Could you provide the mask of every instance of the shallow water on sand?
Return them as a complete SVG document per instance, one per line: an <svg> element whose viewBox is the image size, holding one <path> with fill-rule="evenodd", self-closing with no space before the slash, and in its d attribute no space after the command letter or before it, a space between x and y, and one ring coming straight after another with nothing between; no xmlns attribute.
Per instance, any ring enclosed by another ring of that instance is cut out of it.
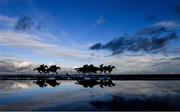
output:
<svg viewBox="0 0 180 112"><path fill-rule="evenodd" d="M101 82L82 82L63 80L51 81L45 82L41 81L23 80L0 80L0 110L180 110L180 81L123 81Z"/></svg>

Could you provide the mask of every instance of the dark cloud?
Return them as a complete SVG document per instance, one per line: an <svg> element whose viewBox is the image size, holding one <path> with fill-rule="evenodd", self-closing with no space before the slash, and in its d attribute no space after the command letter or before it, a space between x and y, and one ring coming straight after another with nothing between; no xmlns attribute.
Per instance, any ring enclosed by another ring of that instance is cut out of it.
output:
<svg viewBox="0 0 180 112"><path fill-rule="evenodd" d="M32 64L28 62L24 61L17 61L13 60L9 59L11 60L6 59L8 60L2 59L4 60L0 60L0 73L28 73L33 70L30 69L32 68Z"/></svg>
<svg viewBox="0 0 180 112"><path fill-rule="evenodd" d="M48 16L46 16L42 18L36 23L35 27L37 30L41 30L48 26L49 20L52 19Z"/></svg>
<svg viewBox="0 0 180 112"><path fill-rule="evenodd" d="M34 24L31 18L26 16L22 16L24 17L20 17L15 25L15 29L23 31L28 30L34 25Z"/></svg>
<svg viewBox="0 0 180 112"><path fill-rule="evenodd" d="M174 10L175 15L178 17L180 17L180 4L176 6Z"/></svg>
<svg viewBox="0 0 180 112"><path fill-rule="evenodd" d="M25 31L33 29L36 30L41 30L45 28L45 26L46 28L48 24L47 23L49 22L50 18L48 17L44 17L40 19L36 19L36 21L32 21L35 20L30 17L26 16L21 16L23 17L19 17L19 18L16 22L14 26L14 27L16 30Z"/></svg>
<svg viewBox="0 0 180 112"><path fill-rule="evenodd" d="M102 49L102 44L100 43L96 43L98 44L94 44L94 45L90 47L90 49L95 50Z"/></svg>
<svg viewBox="0 0 180 112"><path fill-rule="evenodd" d="M104 45L100 43L95 44L89 48L92 50L108 49L108 50L112 51L112 54L119 54L124 52L125 51L130 51L134 52L141 51L150 52L154 50L158 50L165 47L170 44L171 41L178 38L176 32L171 31L168 29L164 27L159 27L160 26L156 27L150 27L145 29L141 31L136 33L134 36L130 37L127 36L116 38L105 44Z"/></svg>
<svg viewBox="0 0 180 112"><path fill-rule="evenodd" d="M168 32L168 29L165 27L158 26L156 27L149 27L142 30L138 32L136 32L136 34L141 36L142 35L149 36L154 35L158 35L165 32Z"/></svg>
<svg viewBox="0 0 180 112"><path fill-rule="evenodd" d="M154 16L149 16L145 18L147 21L151 21L156 19L156 17Z"/></svg>

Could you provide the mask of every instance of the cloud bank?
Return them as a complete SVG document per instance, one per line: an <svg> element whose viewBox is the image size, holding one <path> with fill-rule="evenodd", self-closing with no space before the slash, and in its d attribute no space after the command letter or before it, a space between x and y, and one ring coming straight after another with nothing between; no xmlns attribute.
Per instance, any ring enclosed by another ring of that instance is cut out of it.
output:
<svg viewBox="0 0 180 112"><path fill-rule="evenodd" d="M163 48L167 48L167 46L171 44L172 41L178 39L178 36L175 30L171 28L176 28L180 26L178 25L173 22L167 21L168 22L163 22L157 23L149 27L137 32L132 36L124 36L116 38L106 43L107 44L97 43L95 44L90 47L91 50L97 50L106 49L112 51L113 56L114 55L123 53L127 51L130 52L137 52L142 51L148 53L152 52L153 51L159 50Z"/></svg>

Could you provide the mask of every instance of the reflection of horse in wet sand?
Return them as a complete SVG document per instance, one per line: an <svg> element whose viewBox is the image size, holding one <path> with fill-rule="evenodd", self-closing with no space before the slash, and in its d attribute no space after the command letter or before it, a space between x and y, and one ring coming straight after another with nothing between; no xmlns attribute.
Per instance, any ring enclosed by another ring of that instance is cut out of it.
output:
<svg viewBox="0 0 180 112"><path fill-rule="evenodd" d="M46 83L52 87L55 87L59 85L61 83L56 81L56 80L46 80Z"/></svg>
<svg viewBox="0 0 180 112"><path fill-rule="evenodd" d="M78 81L74 83L76 84L83 85L83 87L88 88L88 87L92 88L97 85L98 85L102 88L107 87L111 87L117 85L111 80L98 80L100 81L96 80L91 80L93 79L89 80L76 80Z"/></svg>
<svg viewBox="0 0 180 112"><path fill-rule="evenodd" d="M45 74L46 70L47 67L48 69L48 66L43 64L38 67L33 70L36 71L36 70L41 74Z"/></svg>
<svg viewBox="0 0 180 112"><path fill-rule="evenodd" d="M41 80L33 81L33 83L34 83L38 85L40 85L38 86L42 88L47 86L46 81L45 79L39 79Z"/></svg>
<svg viewBox="0 0 180 112"><path fill-rule="evenodd" d="M114 84L112 80L101 80L100 79L99 84L102 89L105 85L106 88L107 86L110 87L117 85L115 83Z"/></svg>
<svg viewBox="0 0 180 112"><path fill-rule="evenodd" d="M34 81L32 82L36 84L40 86L38 87L42 87L42 88L47 86L48 85L52 87L55 87L59 85L61 83L56 81L58 80L56 80L42 79L38 79L40 80Z"/></svg>
<svg viewBox="0 0 180 112"><path fill-rule="evenodd" d="M97 85L98 85L98 81L94 80L76 80L78 81L74 83L76 84L83 85L84 88L88 88L88 87L92 88Z"/></svg>

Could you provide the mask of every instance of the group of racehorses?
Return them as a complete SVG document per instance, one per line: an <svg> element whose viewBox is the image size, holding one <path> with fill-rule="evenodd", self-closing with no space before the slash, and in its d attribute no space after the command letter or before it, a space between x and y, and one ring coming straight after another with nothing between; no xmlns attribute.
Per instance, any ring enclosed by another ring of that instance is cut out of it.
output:
<svg viewBox="0 0 180 112"><path fill-rule="evenodd" d="M87 74L85 73L94 74L92 73L97 74L98 70L100 73L100 74L109 72L110 75L112 71L112 70L116 68L115 66L111 65L105 66L102 64L98 67L97 67L92 64L89 65L85 64L87 65L83 65L83 67L75 68L74 70L78 71L77 72L77 73L82 74ZM43 64L38 67L33 70L36 71L37 71L41 74L45 74L43 75L48 74L51 72L52 73L56 73L57 75L57 70L62 68L58 67L60 66L52 65L49 67L46 65Z"/></svg>
<svg viewBox="0 0 180 112"><path fill-rule="evenodd" d="M78 72L77 73L81 74L82 72L82 74L91 73L92 74L93 73L97 74L98 70L100 73L100 74L105 73L105 75L108 71L110 75L112 71L112 70L116 68L116 67L111 65L105 66L102 64L98 67L97 67L92 64L88 65L87 64L82 67L76 68L74 69Z"/></svg>
<svg viewBox="0 0 180 112"><path fill-rule="evenodd" d="M53 65L49 67L46 65L43 64L38 67L33 70L36 71L37 70L40 74L44 74L44 76L47 72L49 75L50 72L55 73L57 74L57 70L62 68L58 67L60 66Z"/></svg>

